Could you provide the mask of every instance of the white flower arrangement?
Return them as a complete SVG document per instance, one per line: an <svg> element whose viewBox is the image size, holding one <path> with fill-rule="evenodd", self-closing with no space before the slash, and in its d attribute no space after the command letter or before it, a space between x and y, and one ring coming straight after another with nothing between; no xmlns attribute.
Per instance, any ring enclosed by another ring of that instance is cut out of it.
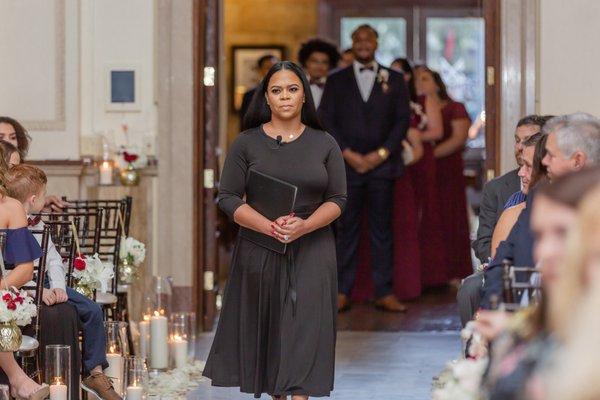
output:
<svg viewBox="0 0 600 400"><path fill-rule="evenodd" d="M75 259L74 264L73 276L79 285L86 286L92 289L100 290L103 292L107 292L108 288L108 284L114 275L114 264L107 262L103 262L97 253L92 257L80 256Z"/></svg>
<svg viewBox="0 0 600 400"><path fill-rule="evenodd" d="M120 249L120 259L126 259L131 264L135 266L139 266L145 259L146 253L145 245L141 242L132 237L121 238Z"/></svg>
<svg viewBox="0 0 600 400"><path fill-rule="evenodd" d="M9 290L0 290L0 297L3 301L0 301L0 322L3 323L15 322L19 326L25 326L31 323L32 318L36 316L37 312L37 308L33 303L33 299L25 290L20 290L20 291L13 287Z"/></svg>
<svg viewBox="0 0 600 400"><path fill-rule="evenodd" d="M487 366L488 358L481 358L476 360L472 359L465 359L455 360L449 363L444 371L441 375L437 384L438 388L433 391L432 400L478 400L482 398L480 388L481 380Z"/></svg>
<svg viewBox="0 0 600 400"><path fill-rule="evenodd" d="M427 127L428 121L428 119L423 107L421 104L414 102L411 101L410 104L411 111L419 117L419 122L417 127L419 130L423 130Z"/></svg>

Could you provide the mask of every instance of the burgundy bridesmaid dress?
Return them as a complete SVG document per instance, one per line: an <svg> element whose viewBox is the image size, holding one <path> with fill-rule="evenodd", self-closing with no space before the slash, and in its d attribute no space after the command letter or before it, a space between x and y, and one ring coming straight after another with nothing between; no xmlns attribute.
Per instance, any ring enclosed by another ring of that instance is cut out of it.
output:
<svg viewBox="0 0 600 400"><path fill-rule="evenodd" d="M464 165L462 155L463 149L461 148L446 157L436 159L436 172L441 214L441 225L446 245L447 256L443 265L446 270L447 280L464 278L473 272L470 251L469 228L466 195L466 180L463 174ZM452 121L458 119L470 119L468 114L463 104L451 100L442 110L443 124L443 137L438 143L450 137L452 132Z"/></svg>

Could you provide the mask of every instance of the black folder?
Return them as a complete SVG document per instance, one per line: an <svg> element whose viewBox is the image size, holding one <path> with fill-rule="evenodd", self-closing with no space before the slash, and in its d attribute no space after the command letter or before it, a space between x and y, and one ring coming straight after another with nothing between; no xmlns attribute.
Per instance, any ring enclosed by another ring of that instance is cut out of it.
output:
<svg viewBox="0 0 600 400"><path fill-rule="evenodd" d="M297 193L297 187L293 185L255 170L250 169L246 187L246 203L262 215L272 221L282 216L288 215L293 211ZM272 237L247 228L242 227L239 234L244 238L258 245L281 254L285 253L287 245Z"/></svg>

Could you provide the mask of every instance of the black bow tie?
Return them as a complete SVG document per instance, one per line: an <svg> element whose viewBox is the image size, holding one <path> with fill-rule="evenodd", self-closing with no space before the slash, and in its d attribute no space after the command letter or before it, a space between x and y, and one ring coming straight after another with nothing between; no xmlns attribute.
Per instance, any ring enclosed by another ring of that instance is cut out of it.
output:
<svg viewBox="0 0 600 400"><path fill-rule="evenodd" d="M373 65L368 65L366 66L361 66L359 70L361 73L365 71L365 70L374 71L375 69Z"/></svg>

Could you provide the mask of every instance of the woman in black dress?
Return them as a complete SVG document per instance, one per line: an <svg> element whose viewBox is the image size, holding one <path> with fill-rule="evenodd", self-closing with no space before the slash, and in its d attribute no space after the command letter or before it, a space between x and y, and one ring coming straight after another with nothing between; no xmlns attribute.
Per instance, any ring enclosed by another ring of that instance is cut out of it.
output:
<svg viewBox="0 0 600 400"><path fill-rule="evenodd" d="M235 386L257 398L265 392L277 399L285 399L289 395L295 400L328 395L333 388L337 306L337 271L334 238L329 225L340 215L346 200L346 185L345 168L341 152L334 138L320 129L308 82L303 71L293 62L281 62L273 66L258 88L245 121L245 126L253 127L242 133L232 145L223 169L218 199L220 208L239 225L273 237L288 244L286 254L278 254L238 236L236 243L222 313L204 373L215 386ZM250 168L299 187L294 212L271 222L244 202L247 175Z"/></svg>

